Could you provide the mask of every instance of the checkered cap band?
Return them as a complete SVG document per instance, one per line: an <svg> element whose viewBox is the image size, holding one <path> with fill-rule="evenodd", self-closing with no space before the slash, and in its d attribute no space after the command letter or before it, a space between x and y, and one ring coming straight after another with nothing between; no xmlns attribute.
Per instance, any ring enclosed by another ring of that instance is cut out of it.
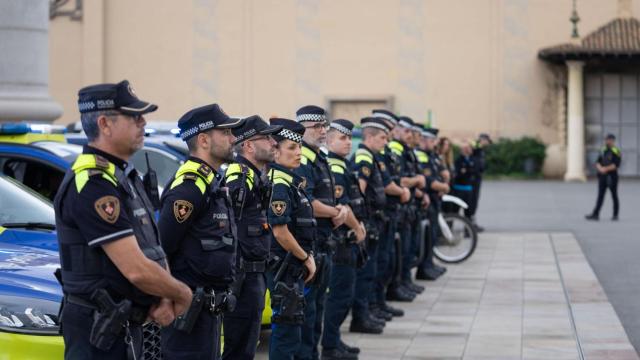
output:
<svg viewBox="0 0 640 360"><path fill-rule="evenodd" d="M385 113L378 112L374 112L373 111L372 116L383 118L392 122L392 123L397 125L398 123L398 121L396 119L389 115Z"/></svg>
<svg viewBox="0 0 640 360"><path fill-rule="evenodd" d="M389 132L389 129L385 126L377 123L369 122L361 125L362 128L376 128L382 130L387 133Z"/></svg>
<svg viewBox="0 0 640 360"><path fill-rule="evenodd" d="M301 114L296 116L296 121L299 122L305 121L318 122L324 122L328 120L324 114Z"/></svg>
<svg viewBox="0 0 640 360"><path fill-rule="evenodd" d="M413 125L410 123L403 120L400 120L398 124L403 127L411 129L413 129Z"/></svg>
<svg viewBox="0 0 640 360"><path fill-rule="evenodd" d="M215 127L215 123L212 121L206 121L208 122L201 123L197 125L183 131L180 135L181 139L184 140L198 133L206 131Z"/></svg>
<svg viewBox="0 0 640 360"><path fill-rule="evenodd" d="M334 122L333 121L330 125L330 127L340 132L350 136L352 135L352 131L349 129L338 123Z"/></svg>
<svg viewBox="0 0 640 360"><path fill-rule="evenodd" d="M301 143L302 141L303 136L298 133L295 132L285 128L283 128L275 135L278 135L298 143Z"/></svg>

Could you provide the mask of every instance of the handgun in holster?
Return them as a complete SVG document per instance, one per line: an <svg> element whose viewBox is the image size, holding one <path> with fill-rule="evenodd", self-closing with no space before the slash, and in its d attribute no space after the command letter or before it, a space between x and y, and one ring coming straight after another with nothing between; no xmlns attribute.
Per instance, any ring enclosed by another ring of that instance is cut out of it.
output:
<svg viewBox="0 0 640 360"><path fill-rule="evenodd" d="M291 264L293 257L292 253L287 253L274 277L275 286L271 294L271 301L273 310L272 323L279 324L300 325L304 323L304 315L305 299L299 286L298 281L304 273L301 269L297 269Z"/></svg>
<svg viewBox="0 0 640 360"><path fill-rule="evenodd" d="M92 345L100 350L107 351L111 348L117 339L121 337L124 330L128 325L128 321L132 310L132 304L130 300L126 299L116 303L105 289L96 289L91 296L91 300L98 308L93 315L93 324L91 328L89 340Z"/></svg>
<svg viewBox="0 0 640 360"><path fill-rule="evenodd" d="M191 333L196 322L198 318L204 307L206 299L206 293L202 287L198 287L193 294L192 302L187 310L184 314L178 316L174 322L174 326L177 330L188 333Z"/></svg>

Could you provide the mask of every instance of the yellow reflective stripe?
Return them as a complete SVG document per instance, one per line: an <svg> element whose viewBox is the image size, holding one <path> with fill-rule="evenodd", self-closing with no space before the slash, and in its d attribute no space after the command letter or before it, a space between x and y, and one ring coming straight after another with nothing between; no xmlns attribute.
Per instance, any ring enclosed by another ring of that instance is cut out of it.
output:
<svg viewBox="0 0 640 360"><path fill-rule="evenodd" d="M215 176L213 170L206 177L197 170L203 165L194 161L188 160L178 169L175 175L176 179L181 176L188 173L195 173L198 177L203 179L207 184L211 184Z"/></svg>
<svg viewBox="0 0 640 360"><path fill-rule="evenodd" d="M76 188L78 193L80 193L88 181L89 179L89 174L88 170L84 170L75 174L75 182Z"/></svg>
<svg viewBox="0 0 640 360"><path fill-rule="evenodd" d="M302 149L302 155L303 159L305 158L313 162L316 160L317 155L314 151L309 148L305 146L303 146Z"/></svg>
<svg viewBox="0 0 640 360"><path fill-rule="evenodd" d="M111 176L115 181L115 166L112 162L107 162L107 167L99 166L96 160L96 155L90 154L80 154L72 166L72 170L76 174L84 170L95 169L101 170Z"/></svg>
<svg viewBox="0 0 640 360"><path fill-rule="evenodd" d="M620 155L620 151L619 148L615 147L613 147L612 150L613 153L618 156Z"/></svg>
<svg viewBox="0 0 640 360"><path fill-rule="evenodd" d="M285 180L281 178L277 178L279 179L274 179L273 182L274 185L278 184L282 184L287 186L288 187L289 187L289 183Z"/></svg>
<svg viewBox="0 0 640 360"><path fill-rule="evenodd" d="M7 229L1 226L0 227L0 234L1 234Z"/></svg>
<svg viewBox="0 0 640 360"><path fill-rule="evenodd" d="M427 163L428 161L428 156L426 152L420 150L416 150L413 152L415 152L418 162L423 163Z"/></svg>
<svg viewBox="0 0 640 360"><path fill-rule="evenodd" d="M328 163L331 165L335 165L343 167L346 167L346 165L344 161L340 159L334 158L328 158Z"/></svg>
<svg viewBox="0 0 640 360"><path fill-rule="evenodd" d="M195 181L195 185L198 187L202 194L206 193L206 189L207 185L203 179L203 178L198 176ZM172 189L178 186L184 182L184 175L180 175L179 177L176 177L168 189Z"/></svg>
<svg viewBox="0 0 640 360"><path fill-rule="evenodd" d="M344 174L345 171L344 167L337 165L333 164L331 165L330 165L332 173L333 172L339 174Z"/></svg>
<svg viewBox="0 0 640 360"><path fill-rule="evenodd" d="M234 164L229 165L225 174L227 183L231 182L238 179L242 174L242 169L241 165L237 163L232 163ZM254 172L251 168L247 166L246 169L247 169L246 182L247 185L250 191L253 189L254 181Z"/></svg>
<svg viewBox="0 0 640 360"><path fill-rule="evenodd" d="M270 169L268 176L272 180L275 185L277 179L278 180L284 180L287 185L292 183L293 182L293 178L292 176L281 171L276 169Z"/></svg>
<svg viewBox="0 0 640 360"><path fill-rule="evenodd" d="M106 180L112 183L113 185L117 187L117 181L113 178L107 174L103 172L102 177Z"/></svg>
<svg viewBox="0 0 640 360"><path fill-rule="evenodd" d="M398 155L402 155L404 148L402 144L395 140L389 143L389 147L394 153Z"/></svg>

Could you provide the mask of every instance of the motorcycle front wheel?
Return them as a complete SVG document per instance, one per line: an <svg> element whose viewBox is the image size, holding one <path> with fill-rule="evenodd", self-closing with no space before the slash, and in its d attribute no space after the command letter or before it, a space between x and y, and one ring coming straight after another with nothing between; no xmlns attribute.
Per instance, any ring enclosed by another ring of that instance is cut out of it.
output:
<svg viewBox="0 0 640 360"><path fill-rule="evenodd" d="M436 258L445 263L459 263L469 258L475 250L477 243L477 231L469 219L461 215L454 213L444 213L439 220L438 238L434 242L433 253Z"/></svg>

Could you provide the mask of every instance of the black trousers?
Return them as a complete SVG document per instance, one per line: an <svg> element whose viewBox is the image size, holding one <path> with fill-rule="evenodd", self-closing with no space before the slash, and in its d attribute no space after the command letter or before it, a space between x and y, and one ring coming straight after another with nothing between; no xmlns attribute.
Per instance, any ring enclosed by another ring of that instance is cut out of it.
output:
<svg viewBox="0 0 640 360"><path fill-rule="evenodd" d="M595 209L594 207L593 214L598 216L602 206L606 190L610 189L613 201L613 215L618 217L619 209L619 202L617 189L618 183L618 174L607 174L603 175L601 173L598 177L598 194Z"/></svg>
<svg viewBox="0 0 640 360"><path fill-rule="evenodd" d="M240 294L237 294L237 302L235 310L224 315L223 325L224 339L224 351L222 355L222 359L245 359L252 360L255 356L261 325L262 315L265 305L266 280L264 273L247 273Z"/></svg>
<svg viewBox="0 0 640 360"><path fill-rule="evenodd" d="M127 352L134 351L137 359L142 359L142 330L141 326L129 326L129 331L131 335L132 339L131 345L125 343L125 332L123 331L121 336L108 351L103 351L90 344L89 339L93 322L93 316L94 310L90 308L72 303L67 302L65 303L61 321L63 328L63 337L65 345L64 356L65 359L128 359Z"/></svg>
<svg viewBox="0 0 640 360"><path fill-rule="evenodd" d="M475 216L479 202L481 185L482 183L482 178L479 177L478 179L474 181L472 185L473 187L468 203L469 207L465 211L465 216L471 218Z"/></svg>
<svg viewBox="0 0 640 360"><path fill-rule="evenodd" d="M205 307L196 321L194 327L190 333L180 331L171 326L162 329L161 338L163 359L168 360L181 359L188 360L216 360L220 358L220 316L212 314L205 303Z"/></svg>

